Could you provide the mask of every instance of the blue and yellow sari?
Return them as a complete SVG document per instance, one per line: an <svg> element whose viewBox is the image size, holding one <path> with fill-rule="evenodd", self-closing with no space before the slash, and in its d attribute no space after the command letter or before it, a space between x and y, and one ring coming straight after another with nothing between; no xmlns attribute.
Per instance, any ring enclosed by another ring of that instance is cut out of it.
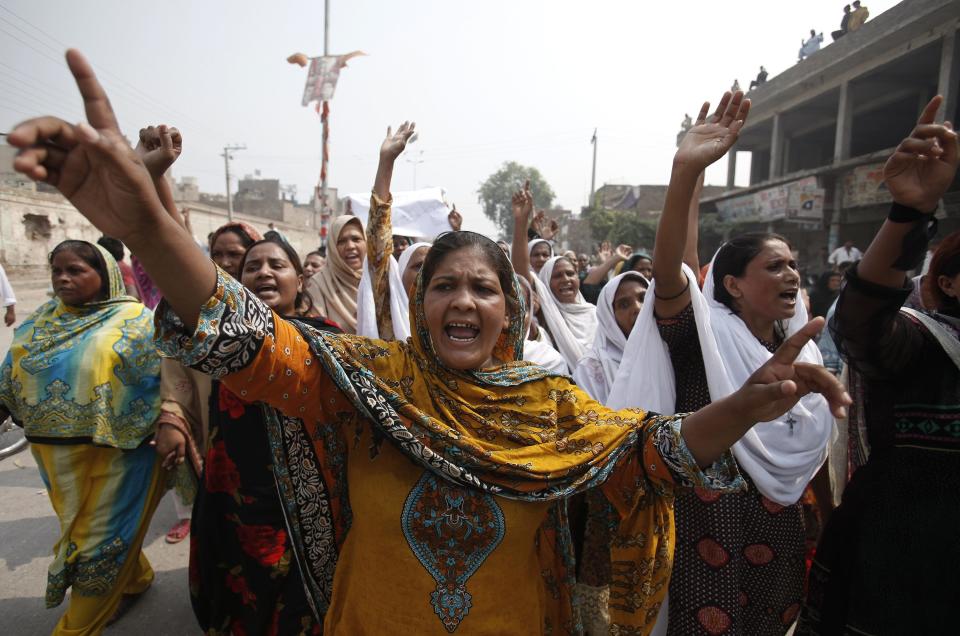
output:
<svg viewBox="0 0 960 636"><path fill-rule="evenodd" d="M54 549L54 559L49 568L46 601L48 608L61 604L69 587L73 592L68 610L55 629L54 634L97 634L116 609L123 594L139 594L151 584L154 572L140 550L147 526L164 491L165 481L157 455L149 443L159 411L160 363L153 344L153 313L136 299L126 296L119 268L112 255L95 245L108 276L106 299L72 307L55 298L41 306L15 331L14 340L0 370L0 402L25 430L62 530Z"/></svg>

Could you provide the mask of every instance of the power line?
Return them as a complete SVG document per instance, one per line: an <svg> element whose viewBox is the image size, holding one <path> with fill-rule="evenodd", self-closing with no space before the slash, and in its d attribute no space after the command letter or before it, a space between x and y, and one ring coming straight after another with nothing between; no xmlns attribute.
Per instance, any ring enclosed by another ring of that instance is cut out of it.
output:
<svg viewBox="0 0 960 636"><path fill-rule="evenodd" d="M30 118L34 114L20 109L8 106L0 102L0 109L6 110L11 112L15 112Z"/></svg>
<svg viewBox="0 0 960 636"><path fill-rule="evenodd" d="M159 108L179 117L182 122L191 122L196 126L201 135L206 131L212 131L223 136L216 128L198 120L185 113L158 100L116 74L97 63L94 67L103 75L111 78L115 82L128 88L123 89L128 95L128 99L143 99L148 108ZM14 12L0 3L0 9L12 16L49 40L55 43L64 50L70 47L63 42ZM53 57L12 34L0 27L0 30L57 64L58 66L62 64L62 60ZM58 52L56 48L29 34L23 29L0 16L0 20L10 25L27 37L31 37L36 41L51 50Z"/></svg>
<svg viewBox="0 0 960 636"><path fill-rule="evenodd" d="M25 87L28 87L35 92L58 102L63 101L61 95L38 84L34 83L32 79L24 73L0 61L0 74L6 75L13 81Z"/></svg>

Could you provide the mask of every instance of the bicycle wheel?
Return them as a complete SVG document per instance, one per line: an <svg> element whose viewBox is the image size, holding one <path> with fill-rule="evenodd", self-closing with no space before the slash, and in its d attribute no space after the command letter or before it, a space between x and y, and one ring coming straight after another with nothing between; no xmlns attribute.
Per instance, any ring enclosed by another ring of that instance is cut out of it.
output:
<svg viewBox="0 0 960 636"><path fill-rule="evenodd" d="M25 437L23 429L17 426L9 418L0 424L0 460L18 453L25 449L28 445L28 441Z"/></svg>

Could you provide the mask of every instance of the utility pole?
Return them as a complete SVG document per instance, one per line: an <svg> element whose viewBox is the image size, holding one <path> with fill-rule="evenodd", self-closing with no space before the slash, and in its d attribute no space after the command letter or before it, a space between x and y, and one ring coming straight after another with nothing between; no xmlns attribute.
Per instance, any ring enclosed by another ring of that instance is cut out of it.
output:
<svg viewBox="0 0 960 636"><path fill-rule="evenodd" d="M423 155L423 150L420 150L417 159L413 159L408 156L405 160L409 163L413 165L413 189L416 190L417 186L417 166L424 162ZM411 141L413 140L411 137Z"/></svg>
<svg viewBox="0 0 960 636"><path fill-rule="evenodd" d="M593 152L592 173L591 180L590 199L588 203L588 207L592 208L594 204L595 187L597 152L598 137L597 136L597 129L595 128L591 142L593 146Z"/></svg>
<svg viewBox="0 0 960 636"><path fill-rule="evenodd" d="M244 145L225 146L221 155L224 159L225 165L226 191L227 199L227 204L228 222L233 222L233 208L231 188L230 169L230 161L233 157L230 153L233 151L242 150L246 149L245 143Z"/></svg>
<svg viewBox="0 0 960 636"><path fill-rule="evenodd" d="M328 144L329 140L329 107L325 100L322 104L322 159L320 193L320 219L314 218L314 227L321 232L323 217L327 210L327 203L328 189L327 179L329 156ZM325 58L329 56L330 0L324 0L324 23L323 54Z"/></svg>

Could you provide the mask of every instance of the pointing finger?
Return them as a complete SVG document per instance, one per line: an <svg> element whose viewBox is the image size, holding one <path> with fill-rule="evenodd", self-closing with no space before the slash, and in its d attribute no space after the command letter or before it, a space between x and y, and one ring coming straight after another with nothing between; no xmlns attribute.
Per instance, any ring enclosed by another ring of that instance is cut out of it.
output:
<svg viewBox="0 0 960 636"><path fill-rule="evenodd" d="M930 124L934 122L938 110L943 101L943 97L939 95L933 97L924 109L918 120L918 125L926 124Z"/></svg>
<svg viewBox="0 0 960 636"><path fill-rule="evenodd" d="M810 321L794 334L788 338L781 344L773 355L771 360L775 363L784 364L793 364L806 344L821 331L826 321L821 317L817 317Z"/></svg>
<svg viewBox="0 0 960 636"><path fill-rule="evenodd" d="M74 77L83 100L88 123L96 129L107 129L119 132L119 125L107 95L97 78L90 64L84 56L77 49L68 49L66 56L68 65Z"/></svg>

